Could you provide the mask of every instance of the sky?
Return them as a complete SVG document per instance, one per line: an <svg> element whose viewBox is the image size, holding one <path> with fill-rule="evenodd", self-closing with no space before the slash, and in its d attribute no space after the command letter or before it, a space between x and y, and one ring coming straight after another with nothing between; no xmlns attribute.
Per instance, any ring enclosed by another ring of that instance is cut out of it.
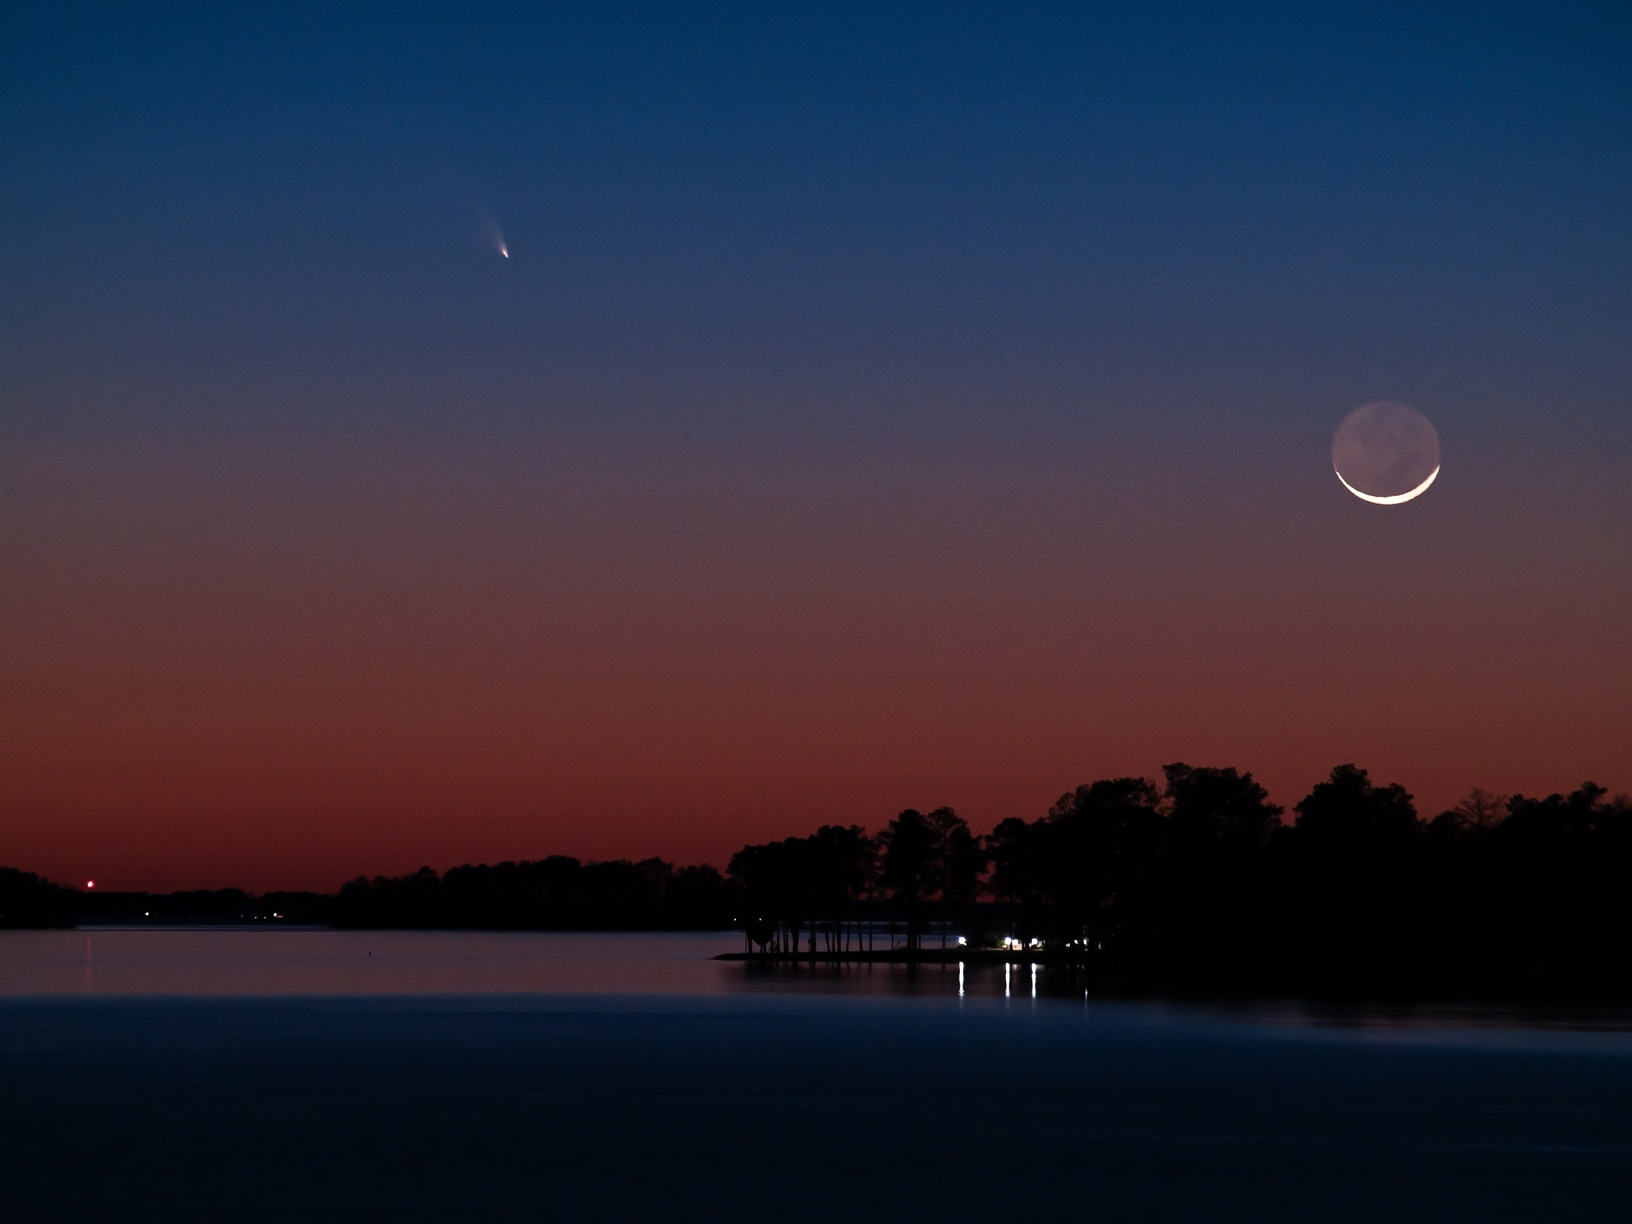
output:
<svg viewBox="0 0 1632 1224"><path fill-rule="evenodd" d="M1075 784L1185 763L1250 769L1288 809L1339 762L1406 786L1430 816L1469 791L1632 790L1632 22L1621 5L1368 5L1171 5L17 6L0 41L0 863L99 888L333 888L349 877L559 854L724 862L742 844L950 804L980 832L1007 816L1036 817ZM1349 495L1331 470L1331 434L1352 409L1379 398L1411 404L1439 431L1443 472L1416 502L1380 508Z"/></svg>

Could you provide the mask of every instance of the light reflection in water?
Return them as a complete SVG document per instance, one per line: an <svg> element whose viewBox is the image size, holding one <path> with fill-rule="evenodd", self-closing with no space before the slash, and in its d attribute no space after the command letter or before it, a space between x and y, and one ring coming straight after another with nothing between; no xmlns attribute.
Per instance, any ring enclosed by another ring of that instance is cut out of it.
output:
<svg viewBox="0 0 1632 1224"><path fill-rule="evenodd" d="M255 928L161 929L148 927L63 931L0 931L0 996L168 994L247 995L651 994L705 996L796 993L1011 999L1014 965L958 961L939 964L751 964L712 960L717 953L741 950L741 933L626 934L342 931ZM1341 1007L1289 1000L1184 1005L1173 1013L1237 1024L1356 1029L1368 1034L1529 1029L1622 1032L1632 1031L1632 1008L1540 1009L1485 1007ZM1068 967L1056 966L1045 976L1032 961L1031 999L1087 999L1092 983ZM1131 1007L1155 1014L1168 1006L1103 1000L1094 988L1095 1011Z"/></svg>
<svg viewBox="0 0 1632 1224"><path fill-rule="evenodd" d="M1013 994L1013 966L962 960L943 963L759 964L713 960L718 953L741 951L741 933L587 933L352 931L255 927L162 928L148 926L52 931L0 931L0 997L62 994L327 995L565 994L617 993L715 995L746 993L803 993L1008 998ZM1036 977L1036 997L1047 997L1056 984L1054 975ZM1066 973L1061 986L1075 985Z"/></svg>

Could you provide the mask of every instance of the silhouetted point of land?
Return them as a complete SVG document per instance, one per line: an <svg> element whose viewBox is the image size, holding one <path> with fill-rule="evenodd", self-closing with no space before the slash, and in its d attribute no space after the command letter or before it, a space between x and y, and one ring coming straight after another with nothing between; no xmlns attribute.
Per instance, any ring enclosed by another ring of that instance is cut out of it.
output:
<svg viewBox="0 0 1632 1224"><path fill-rule="evenodd" d="M1374 784L1363 769L1343 764L1296 805L1291 824L1249 773L1176 764L1165 767L1163 787L1145 778L1106 779L1076 788L1035 821L1007 818L982 838L950 808L903 811L875 836L859 826L825 825L811 835L742 848L723 874L709 865L677 867L660 859L585 863L567 856L350 880L335 895L287 892L254 897L235 888L167 894L74 892L22 871L0 868L0 926L73 926L76 922L318 924L347 928L525 930L738 930L744 949L725 958L755 963L1031 963L1071 966L1096 994L1420 1000L1602 1001L1632 999L1632 803L1592 784L1543 798L1473 793L1454 808L1424 822L1402 786Z"/></svg>

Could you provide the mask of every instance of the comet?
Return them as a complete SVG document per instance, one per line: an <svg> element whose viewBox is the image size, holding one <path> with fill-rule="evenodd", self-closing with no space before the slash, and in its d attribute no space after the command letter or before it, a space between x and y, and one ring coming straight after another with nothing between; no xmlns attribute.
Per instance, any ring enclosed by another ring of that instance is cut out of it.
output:
<svg viewBox="0 0 1632 1224"><path fill-rule="evenodd" d="M504 258L509 259L509 254L507 243L503 234L495 221L488 217L484 219L489 239L496 251Z"/></svg>

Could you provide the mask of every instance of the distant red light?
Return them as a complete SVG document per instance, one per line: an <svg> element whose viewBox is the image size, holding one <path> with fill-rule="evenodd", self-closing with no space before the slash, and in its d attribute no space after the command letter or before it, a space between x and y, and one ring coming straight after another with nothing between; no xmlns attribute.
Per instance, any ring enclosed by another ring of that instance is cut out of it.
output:
<svg viewBox="0 0 1632 1224"><path fill-rule="evenodd" d="M94 888L95 884L94 880L86 880L86 888L89 889Z"/></svg>

